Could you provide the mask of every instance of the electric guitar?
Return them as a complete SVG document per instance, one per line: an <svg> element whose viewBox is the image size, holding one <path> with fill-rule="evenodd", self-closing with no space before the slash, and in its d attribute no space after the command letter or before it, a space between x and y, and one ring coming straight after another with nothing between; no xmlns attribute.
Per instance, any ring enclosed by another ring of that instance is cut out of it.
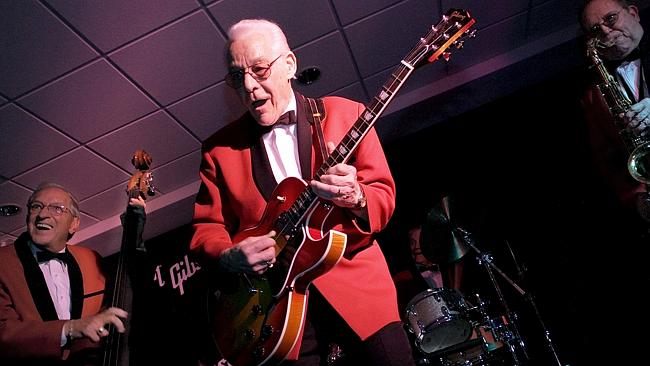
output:
<svg viewBox="0 0 650 366"><path fill-rule="evenodd" d="M296 345L303 327L306 308L307 289L310 283L333 268L344 254L350 232L331 229L340 223L349 219L336 210L332 204L319 198L305 181L298 178L289 177L281 182L274 191L258 226L243 231L234 236L233 242L237 243L249 237L264 235L272 230L276 231L276 263L261 276L244 274L223 274L223 284L215 293L214 308L210 310L213 317L214 337L218 348L224 358L234 366L272 364L282 362ZM317 170L313 179L319 179L329 168L347 161L406 80L416 68L437 60L441 57L448 60L450 53L446 50L453 44L460 48L464 37L474 35L469 29L476 22L465 10L451 9L417 44L398 65L380 91L372 100L335 149Z"/></svg>

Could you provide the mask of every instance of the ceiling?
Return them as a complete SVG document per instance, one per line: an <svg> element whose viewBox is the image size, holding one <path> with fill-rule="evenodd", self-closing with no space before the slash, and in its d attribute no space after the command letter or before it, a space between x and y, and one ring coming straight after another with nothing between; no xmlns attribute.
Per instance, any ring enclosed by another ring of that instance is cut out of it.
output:
<svg viewBox="0 0 650 366"><path fill-rule="evenodd" d="M71 242L81 242L105 255L117 251L121 236L119 216L126 206L125 186L134 169L129 160L136 149L145 149L153 158L152 172L158 193L149 200L145 240L191 221L194 196L197 192L201 141L244 111L235 96L224 83L225 66L223 49L227 27L243 17L263 17L277 21L283 27L299 61L299 69L318 65L322 78L310 85L296 85L297 89L309 96L336 94L366 102L377 92L395 66L449 7L466 9L475 17L477 34L447 63L440 61L416 71L376 125L384 142L403 136L487 102L580 61L581 55L561 47L578 39L579 29L575 17L577 0L402 0L301 0L252 1L155 0L76 1L62 0L0 1L0 174L0 204L14 203L22 207L33 190L41 181L53 181L70 188L81 200L82 226ZM466 85L479 85L461 102L428 110L432 118L410 119L407 124L389 125L386 121L398 119L410 109L444 93L450 94ZM24 213L0 219L0 245L12 242L24 229ZM503 74L510 66L527 62L539 66L541 54L544 66L524 75Z"/></svg>

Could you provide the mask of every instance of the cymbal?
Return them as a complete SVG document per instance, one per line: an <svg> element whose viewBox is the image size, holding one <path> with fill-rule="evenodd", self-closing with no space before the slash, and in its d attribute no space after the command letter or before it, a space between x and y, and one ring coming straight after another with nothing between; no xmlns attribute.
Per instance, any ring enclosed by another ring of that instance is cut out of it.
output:
<svg viewBox="0 0 650 366"><path fill-rule="evenodd" d="M459 226L455 219L451 214L452 210L456 214L454 202L449 196L445 196L441 200L427 215L425 222L422 226L420 237L420 244L422 253L426 258L434 263L452 263L461 259L470 249L464 242L458 232Z"/></svg>

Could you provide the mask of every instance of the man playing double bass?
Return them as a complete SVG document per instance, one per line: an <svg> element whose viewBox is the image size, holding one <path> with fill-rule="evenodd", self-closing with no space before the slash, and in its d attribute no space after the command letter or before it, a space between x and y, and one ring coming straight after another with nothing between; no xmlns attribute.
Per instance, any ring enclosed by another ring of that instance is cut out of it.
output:
<svg viewBox="0 0 650 366"><path fill-rule="evenodd" d="M95 363L100 340L109 336L109 324L119 332L125 332L124 321L128 315L123 309L113 307L102 309L105 284L105 277L100 264L101 259L96 252L78 245L67 245L68 241L79 228L80 218L79 203L70 191L58 184L46 183L40 185L29 198L27 204L27 231L20 236L13 245L0 248L0 341L0 362L3 366L18 365L82 365ZM131 199L130 205L144 206L143 199Z"/></svg>

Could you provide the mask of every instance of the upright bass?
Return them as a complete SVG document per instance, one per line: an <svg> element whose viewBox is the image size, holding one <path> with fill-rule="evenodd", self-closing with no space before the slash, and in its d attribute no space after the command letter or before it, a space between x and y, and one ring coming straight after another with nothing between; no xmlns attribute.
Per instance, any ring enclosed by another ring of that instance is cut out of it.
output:
<svg viewBox="0 0 650 366"><path fill-rule="evenodd" d="M137 249L142 243L141 236L145 221L144 207L127 205L126 213L122 216L123 232L121 247L118 257L112 289L108 293L111 302L106 305L123 309L131 313L133 296L131 283L134 268L131 262ZM152 175L149 169L152 162L152 157L143 150L138 150L133 154L132 163L137 170L129 180L126 191L129 199L140 197L145 199L146 195L153 196L155 192L152 182ZM129 365L128 337L129 327L125 333L119 333L112 326L109 334L105 340L102 366Z"/></svg>

